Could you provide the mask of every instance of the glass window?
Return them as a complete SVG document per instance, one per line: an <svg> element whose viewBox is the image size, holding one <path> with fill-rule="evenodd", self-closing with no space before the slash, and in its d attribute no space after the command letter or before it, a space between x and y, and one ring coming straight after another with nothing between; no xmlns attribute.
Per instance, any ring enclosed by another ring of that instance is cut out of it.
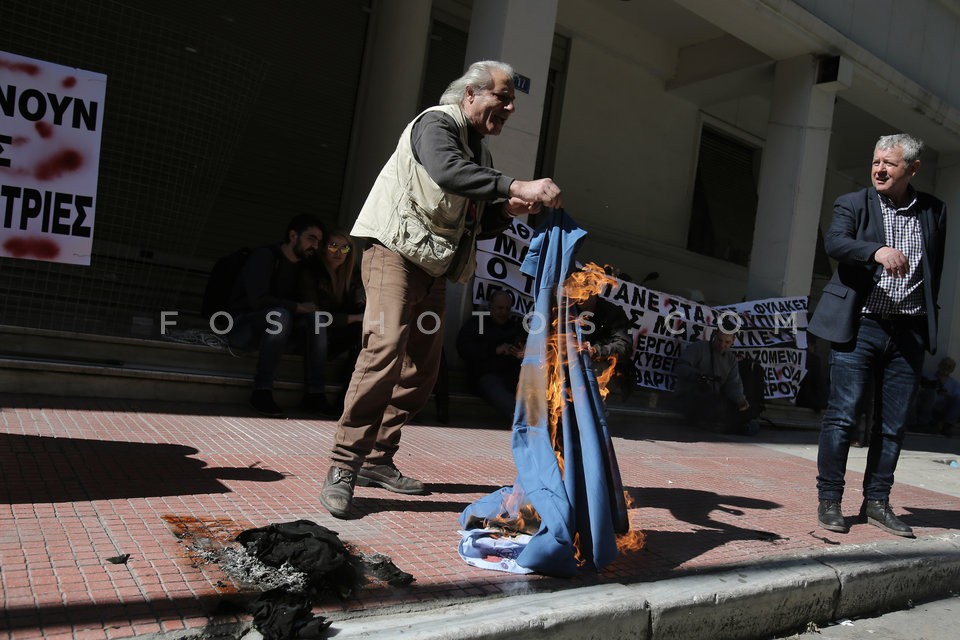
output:
<svg viewBox="0 0 960 640"><path fill-rule="evenodd" d="M761 149L708 126L704 126L701 137L687 245L688 250L745 266L749 263L757 208L757 188Z"/></svg>

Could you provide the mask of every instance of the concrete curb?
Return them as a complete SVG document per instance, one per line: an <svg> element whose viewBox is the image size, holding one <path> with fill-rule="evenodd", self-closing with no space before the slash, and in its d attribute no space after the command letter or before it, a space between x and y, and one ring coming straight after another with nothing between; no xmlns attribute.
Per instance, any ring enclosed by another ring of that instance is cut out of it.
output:
<svg viewBox="0 0 960 640"><path fill-rule="evenodd" d="M913 602L920 602L941 597L960 590L960 534L950 534L931 538L867 545L853 549L839 549L833 554L825 554L821 561L836 571L840 584L840 593L834 618L849 617L875 612L906 608Z"/></svg>
<svg viewBox="0 0 960 640"><path fill-rule="evenodd" d="M630 638L651 640L708 638L712 640L758 638L794 632L812 622L822 623L837 619L898 609L960 591L960 534L837 548L812 556L790 556L652 583L602 585L557 592L519 595L440 607L420 612L378 611L374 616L335 620L330 630L338 640L353 638L416 638L420 640L486 640L496 638L569 640Z"/></svg>
<svg viewBox="0 0 960 640"><path fill-rule="evenodd" d="M683 638L738 639L768 636L783 631L796 629L812 620L832 620L833 605L839 594L840 587L835 572L814 559L797 557L769 561L753 566L721 570L715 573L688 576L639 586L651 614L651 632L648 638Z"/></svg>
<svg viewBox="0 0 960 640"><path fill-rule="evenodd" d="M331 629L338 640L349 638L413 638L428 640L532 639L649 638L650 613L635 587L618 584L609 584L573 589L564 591L503 597L453 605L422 612L378 614L372 617L333 622Z"/></svg>

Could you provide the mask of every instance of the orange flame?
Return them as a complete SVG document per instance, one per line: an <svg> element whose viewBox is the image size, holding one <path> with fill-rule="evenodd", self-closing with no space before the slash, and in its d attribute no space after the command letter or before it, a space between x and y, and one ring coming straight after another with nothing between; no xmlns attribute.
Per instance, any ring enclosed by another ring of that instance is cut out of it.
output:
<svg viewBox="0 0 960 640"><path fill-rule="evenodd" d="M646 539L646 535L641 531L634 529L630 529L625 534L617 536L616 542L619 553L631 553L639 551L644 547Z"/></svg>
<svg viewBox="0 0 960 640"><path fill-rule="evenodd" d="M516 490L513 490L507 498L502 503L502 509L507 513L517 513L522 506L527 502L525 492Z"/></svg>
<svg viewBox="0 0 960 640"><path fill-rule="evenodd" d="M645 546L646 536L642 531L631 528L624 534L617 536L617 545L619 553L630 553L639 551ZM623 494L626 507L629 509L635 508L636 504L629 492L624 489Z"/></svg>
<svg viewBox="0 0 960 640"><path fill-rule="evenodd" d="M607 274L613 270L610 266L603 268L594 263L587 263L582 269L570 275L564 285L564 292L570 304L584 305L594 296L600 293L608 285L616 285L616 279ZM615 373L617 359L615 355L607 356L607 365L597 378L598 386L601 398L605 399L609 393L608 385ZM581 317L580 321L586 324L586 317Z"/></svg>
<svg viewBox="0 0 960 640"><path fill-rule="evenodd" d="M520 507L516 516L512 517L508 516L500 516L493 518L484 520L483 524L484 528L492 528L501 530L506 534L528 534L533 535L539 530L541 521L540 517L531 503L527 502Z"/></svg>
<svg viewBox="0 0 960 640"><path fill-rule="evenodd" d="M514 486L514 490L502 498L500 514L490 518L481 518L475 515L468 518L466 526L467 529L481 528L490 529L498 529L503 535L510 536L518 534L535 534L540 528L541 518L522 490Z"/></svg>
<svg viewBox="0 0 960 640"><path fill-rule="evenodd" d="M601 292L607 284L612 285L616 284L616 279L608 274L604 268L594 263L588 263L579 270L571 274L564 283L563 292L572 304L581 304L592 296Z"/></svg>
<svg viewBox="0 0 960 640"><path fill-rule="evenodd" d="M573 401L570 392L563 383L562 371L567 363L567 353L566 346L570 335L558 328L556 318L553 323L553 332L547 341L545 369L546 408L551 442L558 461L559 468L562 476L564 469L562 443L557 429L564 407ZM607 284L616 284L616 279L608 275L605 269L594 263L588 263L581 269L571 274L563 284L562 293L568 306L582 304L595 295L600 293ZM608 367L598 379L601 395L604 399L608 393L607 385L613 374L617 358L611 357Z"/></svg>
<svg viewBox="0 0 960 640"><path fill-rule="evenodd" d="M558 427L564 406L569 399L565 387L562 383L561 371L565 361L566 351L562 348L566 341L566 336L559 331L556 318L553 322L553 331L546 343L546 397L549 432L552 446L557 459L561 477L563 477L565 466L563 452L563 446Z"/></svg>
<svg viewBox="0 0 960 640"><path fill-rule="evenodd" d="M574 559L578 567L583 567L586 563L585 557L583 557L579 532L575 532L573 541L574 553Z"/></svg>
<svg viewBox="0 0 960 640"><path fill-rule="evenodd" d="M615 373L615 369L617 361L617 356L612 354L608 358L608 365L597 378L598 388L602 398L605 399L609 393L608 385Z"/></svg>

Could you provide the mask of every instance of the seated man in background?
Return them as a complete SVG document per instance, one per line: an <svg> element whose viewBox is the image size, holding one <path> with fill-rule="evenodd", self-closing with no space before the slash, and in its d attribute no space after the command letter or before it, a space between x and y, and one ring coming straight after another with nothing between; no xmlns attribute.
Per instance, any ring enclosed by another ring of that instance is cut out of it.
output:
<svg viewBox="0 0 960 640"><path fill-rule="evenodd" d="M945 357L939 363L935 374L931 377L926 375L921 378L915 406L916 428L941 434L950 437L954 427L960 417L960 382L951 377L956 367L956 361L949 357Z"/></svg>
<svg viewBox="0 0 960 640"><path fill-rule="evenodd" d="M632 391L634 383L632 355L633 351L633 342L629 333L629 320L622 308L594 294L578 306L584 320L581 331L585 347L589 352L594 372L598 377L611 366L611 360L615 358L615 373L624 397L628 397Z"/></svg>
<svg viewBox="0 0 960 640"><path fill-rule="evenodd" d="M690 343L675 363L676 391L680 409L691 423L701 428L721 433L736 433L753 436L759 428L755 420L762 407L752 407L745 395L737 358L730 349L735 339L736 328L726 317L721 325L715 328L710 339Z"/></svg>
<svg viewBox="0 0 960 640"><path fill-rule="evenodd" d="M520 318L512 314L512 298L510 293L504 290L496 290L490 296L488 302L488 312L474 312L462 326L457 336L457 352L465 362L471 391L491 403L505 417L512 420L516 401L516 392L526 339L526 334Z"/></svg>
<svg viewBox="0 0 960 640"><path fill-rule="evenodd" d="M326 359L326 341L314 329L317 304L299 299L299 286L302 269L315 258L324 238L323 226L319 219L309 214L299 214L289 222L283 242L256 248L248 257L234 285L230 307L233 325L228 337L231 346L242 349L258 348L259 352L250 404L258 413L273 417L283 417L283 411L274 401L272 388L284 352L293 351L304 354L306 392L301 406L306 410L332 417L324 395L324 370Z"/></svg>

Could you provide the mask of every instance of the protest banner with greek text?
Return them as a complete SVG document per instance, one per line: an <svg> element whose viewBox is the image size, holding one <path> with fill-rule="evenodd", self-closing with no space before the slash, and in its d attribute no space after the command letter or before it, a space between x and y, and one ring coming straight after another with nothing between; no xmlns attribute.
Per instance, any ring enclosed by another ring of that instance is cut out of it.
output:
<svg viewBox="0 0 960 640"><path fill-rule="evenodd" d="M697 340L709 339L719 320L731 322L739 329L732 348L739 358L750 357L764 368L765 398L794 398L806 371L806 354L807 298L803 296L764 299L714 307L648 288L632 282L615 279L599 295L620 307L628 318L635 345L633 361L638 386L661 390L673 390L675 386L674 364L687 344ZM519 221L515 221L498 238L478 242L477 267L473 284L473 300L476 305L484 305L494 290L506 290L511 294L514 312L524 317L533 310L532 279L518 271L535 230Z"/></svg>
<svg viewBox="0 0 960 640"><path fill-rule="evenodd" d="M89 266L91 260L106 82L105 75L0 51L0 223L0 256Z"/></svg>

